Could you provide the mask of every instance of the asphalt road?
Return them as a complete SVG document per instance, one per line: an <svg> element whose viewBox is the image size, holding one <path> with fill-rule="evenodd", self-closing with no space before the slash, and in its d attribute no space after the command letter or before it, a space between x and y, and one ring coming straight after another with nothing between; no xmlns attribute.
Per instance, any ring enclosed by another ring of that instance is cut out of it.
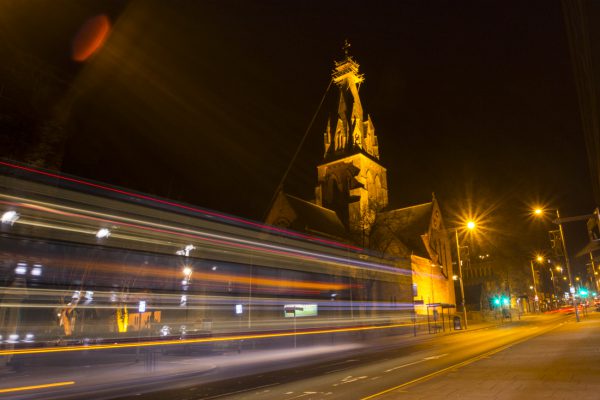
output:
<svg viewBox="0 0 600 400"><path fill-rule="evenodd" d="M572 326L576 331L584 326L569 322L574 318L562 316L532 317L501 326L452 334L415 342L399 348L388 347L383 351L351 355L335 360L292 368L286 368L266 373L253 374L219 382L203 383L181 390L167 391L136 397L143 400L170 399L275 399L280 400L303 399L340 399L397 398L406 394L409 387L417 387L428 381L440 383L435 390L428 392L426 398L446 398L448 392L443 386L452 383L443 381L451 372L468 366L522 344L527 348L527 343L534 342L539 338L563 327ZM543 365L551 361L537 353L535 363ZM488 398L489 393L478 392L471 398ZM460 398L461 390L454 385L455 393ZM512 365L504 365L505 370L511 371ZM420 390L411 393L419 396Z"/></svg>
<svg viewBox="0 0 600 400"><path fill-rule="evenodd" d="M45 374L47 382L72 381L71 385L14 393L0 393L0 399L13 397L23 399L134 398L140 400L177 399L330 399L461 398L528 398L532 396L520 397L521 382L509 392L511 397L496 397L510 386L506 382L520 382L514 374L515 366L530 364L526 371L541 371L527 378L531 387L544 385L547 379L568 381L567 388L588 392L595 380L581 382L583 375L573 367L573 359L564 357L578 349L587 354L586 363L600 366L598 347L588 348L583 344L600 342L600 314L596 313L578 323L563 315L526 317L521 320L499 326L435 336L383 338L374 347L355 344L309 348L252 351L214 356L171 356L162 358L158 369L152 372L144 371L143 363L89 368L74 366L66 376L64 368L58 369L54 378L52 369L38 370L36 379ZM517 350L517 356L483 369L476 367L512 354ZM550 373L557 370L556 359L565 364L559 377ZM555 393L564 394L564 387L556 387ZM463 371L471 372L467 379L462 381ZM503 374L505 381L493 380ZM598 367L589 367L599 376ZM9 378L7 382L19 386ZM59 375L70 378L60 380Z"/></svg>
<svg viewBox="0 0 600 400"><path fill-rule="evenodd" d="M237 392L223 393L219 396L205 397L183 392L171 393L167 398L188 399L212 398L239 399L275 399L280 400L303 399L363 399L380 398L384 399L409 398L433 398L446 399L448 395L448 388L452 387L457 399L461 397L461 384L450 382L455 379L448 374L493 356L520 344L528 350L528 343L538 343L539 337L567 325L564 317L540 317L497 328L492 328L441 337L429 342L414 346L408 354L397 354L393 350L379 355L373 360L367 357L354 361L350 359L342 360L316 375L310 371L293 371L295 380L286 382L272 382L256 389ZM487 391L485 387L479 386L477 390L471 391L474 398L496 398L494 393ZM539 367L553 361L541 353L536 351L533 362ZM436 385L423 396L419 385L428 380L432 382L437 378ZM510 372L515 367L510 363L500 364L495 367ZM408 388L411 388L411 393L406 397Z"/></svg>

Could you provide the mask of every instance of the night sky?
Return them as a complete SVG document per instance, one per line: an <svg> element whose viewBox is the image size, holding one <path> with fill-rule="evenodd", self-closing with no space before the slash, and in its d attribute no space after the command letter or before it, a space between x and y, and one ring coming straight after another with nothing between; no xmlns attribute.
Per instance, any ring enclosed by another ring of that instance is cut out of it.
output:
<svg viewBox="0 0 600 400"><path fill-rule="evenodd" d="M381 162L387 167L391 207L395 208L430 201L432 191L440 201L450 226L466 211L483 217L483 245L489 251L511 251L524 257L539 249L548 249L547 231L553 225L531 220L528 209L536 203L559 208L564 216L588 214L594 207L568 45L559 1L343 1L242 1L238 2L58 1L8 2L0 6L3 46L3 89L0 99L4 106L3 156L18 159L24 150L10 143L34 142L44 121L58 121L66 140L61 168L64 172L250 218L262 219L281 177L292 158L327 87L334 60L341 58L345 38L366 77L360 92L364 108L373 119L380 145ZM310 200L316 183L316 166L323 154L322 136L329 110L321 110L283 187L288 192ZM111 34L102 49L83 64L71 60L71 42L86 19L104 12L113 23ZM567 225L567 241L572 255L587 241L584 223ZM580 269L587 259L573 259Z"/></svg>

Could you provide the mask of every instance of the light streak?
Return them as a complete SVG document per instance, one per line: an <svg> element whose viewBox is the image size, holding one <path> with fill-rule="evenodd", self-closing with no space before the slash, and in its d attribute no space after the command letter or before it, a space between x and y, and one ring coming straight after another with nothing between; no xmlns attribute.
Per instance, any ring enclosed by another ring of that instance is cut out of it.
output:
<svg viewBox="0 0 600 400"><path fill-rule="evenodd" d="M75 381L65 381L63 382L59 382L44 384L28 386L16 387L10 388L0 389L0 393L8 393L20 391L32 390L48 388L64 386L71 385L75 384Z"/></svg>
<svg viewBox="0 0 600 400"><path fill-rule="evenodd" d="M199 272L195 272L194 277L204 282L226 283L227 282L246 285L252 284L258 286L263 286L276 288L297 289L308 289L318 291L343 290L353 287L353 285L343 283L299 281L281 279L253 277L227 274ZM121 273L128 274L136 274L140 271L138 266L100 262L85 265L92 266L96 272L104 271L108 274L117 270ZM145 277L172 278L173 272L157 266L147 266L144 270ZM64 266L73 267L84 267L76 261L64 259L59 262ZM53 265L49 264L50 268Z"/></svg>
<svg viewBox="0 0 600 400"><path fill-rule="evenodd" d="M205 232L201 232L144 221L104 214L52 204L40 202L28 203L26 199L18 198L13 196L3 195L3 197L18 201L17 203L2 201L1 203L13 206L22 207L68 217L89 220L96 222L143 230L155 233L173 235L204 241L216 245L222 245L240 248L245 250L258 251L289 257L297 257L309 260L317 260L347 267L358 267L389 272L396 274L408 275L410 272L391 266L325 254L244 239ZM79 214L75 212L85 212L100 216L98 217ZM76 211L61 211L60 208ZM127 236L120 237L128 240ZM108 218L120 219L120 221Z"/></svg>
<svg viewBox="0 0 600 400"><path fill-rule="evenodd" d="M55 353L94 350L116 349L140 347L146 347L193 344L258 339L263 339L283 337L315 335L333 333L388 329L403 327L412 326L412 323L367 326L344 328L335 328L305 331L273 333L262 333L250 335L239 335L216 337L188 339L174 340L152 341L131 343L121 343L80 346L70 346L47 348L36 348L22 349L0 350L0 356L27 354L34 354Z"/></svg>
<svg viewBox="0 0 600 400"><path fill-rule="evenodd" d="M217 217L221 219L253 227L284 234L284 235L296 237L337 247L356 251L360 252L364 249L358 247L300 233L289 230L259 223L228 215L188 206L165 200L164 200L111 187L97 184L40 170L0 161L0 164L10 168L24 171L86 186L105 191L112 192L137 198L190 211L212 217Z"/></svg>
<svg viewBox="0 0 600 400"><path fill-rule="evenodd" d="M347 284L325 283L274 279L253 277L246 277L242 276L208 273L202 273L196 272L194 275L195 279L199 279L205 281L225 282L229 281L237 283L250 284L261 286L270 286L287 288L325 290L343 290L351 287L351 285Z"/></svg>
<svg viewBox="0 0 600 400"><path fill-rule="evenodd" d="M278 307L288 303L316 303L320 308L335 309L343 309L353 307L363 307L383 310L412 309L413 304L408 302L403 303L338 300L317 300L313 298L299 298L279 297L275 298L265 297L254 297L253 302L257 306L269 306ZM139 298L147 298L151 304L160 304L152 309L158 310L174 308L180 310L180 294L173 294L138 292L126 292L126 299L120 299L118 304L110 298L117 293L110 291L94 291L94 300L96 304L91 305L79 304L78 308L118 309L121 302L132 306L136 304ZM0 302L1 306L15 308L21 307L32 308L53 308L63 306L58 299L72 296L73 290L27 288L0 287L0 295L7 297L25 297L48 302L53 298L57 299L55 303L24 303L23 300L15 303L5 302ZM219 306L225 307L240 303L240 299L224 296L188 294L188 303L204 303L196 306L188 306L189 309L204 309L208 307L212 309ZM361 318L362 322L368 319Z"/></svg>

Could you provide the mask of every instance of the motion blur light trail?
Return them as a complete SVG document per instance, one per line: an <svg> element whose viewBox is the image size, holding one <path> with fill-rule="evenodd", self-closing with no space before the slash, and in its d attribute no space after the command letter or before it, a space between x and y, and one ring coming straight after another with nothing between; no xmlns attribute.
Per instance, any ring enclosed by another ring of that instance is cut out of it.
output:
<svg viewBox="0 0 600 400"><path fill-rule="evenodd" d="M78 388L84 385L73 365L116 365L133 367L142 379L161 358L160 373L164 378L179 368L171 362L181 357L197 357L200 364L202 356L250 350L258 356L265 351L321 347L359 342L366 346L369 338L411 332L425 321L413 316L413 292L408 261L376 256L346 245L245 220L51 173L0 162L0 255L0 272L5 278L0 289L0 361L15 369L18 379L10 390L25 390L51 378L42 371L52 371L53 381L78 382ZM128 387L137 387L134 378L125 378ZM100 382L114 372L93 379ZM145 364L132 364L143 356Z"/></svg>
<svg viewBox="0 0 600 400"><path fill-rule="evenodd" d="M45 212L71 218L87 220L117 227L123 227L144 230L155 233L182 236L188 239L200 240L218 245L236 246L242 249L269 252L275 254L313 258L340 263L344 265L353 264L362 268L385 269L393 273L409 274L409 271L387 266L383 264L378 264L347 258L336 257L321 253L312 252L260 242L254 240L242 239L229 235L218 235L207 232L202 232L145 221L135 220L122 217L66 207L61 205L29 201L25 199L12 196L0 195L12 201L1 201L0 204ZM45 221L42 226L39 222L34 223L21 219L17 222L22 224L28 223L51 228L86 233L80 228L72 228L60 223L54 225ZM133 236L126 236L120 235L121 239L140 240ZM90 228L90 232L95 232L96 228ZM84 215L88 213L97 216ZM66 209L71 211L62 211Z"/></svg>
<svg viewBox="0 0 600 400"><path fill-rule="evenodd" d="M388 329L412 326L412 324L405 323L383 326L365 326L349 328L329 329L309 331L305 331L274 333L220 337L190 339L154 341L130 343L120 343L101 345L71 346L48 348L15 349L11 350L0 350L0 356L26 354L55 353L92 350L120 349L125 348L146 347L179 345L220 342L227 341L231 341L285 337L295 336L318 335L332 333L353 332Z"/></svg>
<svg viewBox="0 0 600 400"><path fill-rule="evenodd" d="M58 382L45 384L26 386L0 389L0 394L7 393L25 391L50 388L56 387L65 386L76 384L74 381L66 381L64 382Z"/></svg>
<svg viewBox="0 0 600 400"><path fill-rule="evenodd" d="M3 161L0 161L0 164L11 169L21 170L30 173L61 180L105 191L124 195L174 207L189 211L203 215L220 218L224 221L239 223L247 226L261 229L307 240L318 242L336 247L357 251L363 250L362 248L314 236L312 236L289 230L259 223L241 218L215 212L185 205L145 195L127 191L104 185L101 185L83 180L40 170Z"/></svg>

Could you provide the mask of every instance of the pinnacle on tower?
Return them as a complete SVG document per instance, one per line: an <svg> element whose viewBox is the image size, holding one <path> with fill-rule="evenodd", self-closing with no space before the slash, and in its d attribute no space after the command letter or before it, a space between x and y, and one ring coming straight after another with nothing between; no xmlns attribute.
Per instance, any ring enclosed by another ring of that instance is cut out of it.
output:
<svg viewBox="0 0 600 400"><path fill-rule="evenodd" d="M373 125L368 115L364 115L359 95L359 86L364 80L364 75L359 73L359 65L349 54L350 43L346 41L343 47L344 57L341 61L335 61L335 66L332 72L332 81L337 85L338 93L337 110L331 116L326 129L324 140L325 152L325 159L335 159L359 152L363 152L376 159L379 158L377 139Z"/></svg>

